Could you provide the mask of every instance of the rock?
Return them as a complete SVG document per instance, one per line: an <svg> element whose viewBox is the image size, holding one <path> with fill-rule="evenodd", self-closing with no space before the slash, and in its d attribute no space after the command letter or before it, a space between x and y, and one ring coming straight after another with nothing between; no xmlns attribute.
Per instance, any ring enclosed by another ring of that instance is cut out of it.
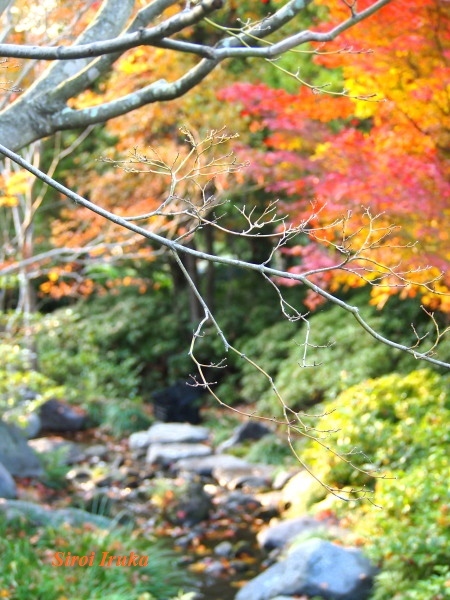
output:
<svg viewBox="0 0 450 600"><path fill-rule="evenodd" d="M197 443L207 441L209 437L209 431L204 427L182 423L156 423L149 428L147 432L148 436L148 444L157 443Z"/></svg>
<svg viewBox="0 0 450 600"><path fill-rule="evenodd" d="M229 569L228 567L224 565L221 561L217 560L212 560L209 558L202 561L204 566L203 571L206 575L214 578L218 578L225 575Z"/></svg>
<svg viewBox="0 0 450 600"><path fill-rule="evenodd" d="M373 577L377 571L366 557L358 550L345 548L317 538L306 541L289 554L287 558L273 565L248 583L237 594L235 600L271 600L278 595L294 596L298 595L315 596L328 600L366 600L371 593Z"/></svg>
<svg viewBox="0 0 450 600"><path fill-rule="evenodd" d="M257 517L262 504L255 498L252 495L246 494L240 491L235 491L216 498L217 505L222 508L225 513L231 514L242 511L248 514L251 514Z"/></svg>
<svg viewBox="0 0 450 600"><path fill-rule="evenodd" d="M133 451L136 451L148 448L150 444L149 437L149 431L139 431L131 434L128 441L129 449Z"/></svg>
<svg viewBox="0 0 450 600"><path fill-rule="evenodd" d="M150 443L199 443L207 441L209 437L209 430L204 427L183 423L157 423L148 429Z"/></svg>
<svg viewBox="0 0 450 600"><path fill-rule="evenodd" d="M19 424L21 431L22 435L28 439L34 438L38 436L42 428L41 421L40 417L35 412L24 415L21 419Z"/></svg>
<svg viewBox="0 0 450 600"><path fill-rule="evenodd" d="M55 509L46 508L30 502L17 500L4 500L0 499L0 513L3 513L7 521L13 520L19 518L24 518L33 525L40 526L57 526L67 524L74 526L78 526L86 523L90 523L101 528L111 528L112 522L111 520L100 515L95 515L82 510L73 508Z"/></svg>
<svg viewBox="0 0 450 600"><path fill-rule="evenodd" d="M218 452L248 440L258 440L267 435L273 434L273 431L265 425L257 421L247 421L236 428L230 438L217 447Z"/></svg>
<svg viewBox="0 0 450 600"><path fill-rule="evenodd" d="M25 439L21 434L19 428L13 425L7 424L0 420L0 461L11 475L21 477L38 477L43 475L43 469L37 456L30 447Z"/></svg>
<svg viewBox="0 0 450 600"><path fill-rule="evenodd" d="M260 531L257 535L257 540L261 548L267 551L270 551L276 548L282 548L297 536L304 534L317 534L328 531L333 530L333 533L338 534L338 529L335 525L334 521L330 520L319 520L313 517L307 516L285 520Z"/></svg>
<svg viewBox="0 0 450 600"><path fill-rule="evenodd" d="M285 508L281 501L280 493L276 491L265 491L255 493L255 498L259 501L261 505L261 509L259 512L259 518L265 522L269 522L275 518L279 518Z"/></svg>
<svg viewBox="0 0 450 600"><path fill-rule="evenodd" d="M0 463L0 498L16 498L17 494L16 486L14 480L8 470Z"/></svg>
<svg viewBox="0 0 450 600"><path fill-rule="evenodd" d="M232 543L228 541L222 541L221 543L217 544L214 548L214 554L215 554L220 557L226 558L230 558L234 556L234 551Z"/></svg>
<svg viewBox="0 0 450 600"><path fill-rule="evenodd" d="M179 460L173 467L177 472L182 471L192 472L205 477L211 477L214 469L217 468L224 468L226 469L236 467L246 467L250 464L243 459L231 455L223 454L215 454L199 458L188 458Z"/></svg>
<svg viewBox="0 0 450 600"><path fill-rule="evenodd" d="M299 472L290 479L283 488L281 492L282 500L285 505L289 507L285 514L285 518L293 518L306 513L312 504L321 500L325 497L327 490L305 470Z"/></svg>
<svg viewBox="0 0 450 600"><path fill-rule="evenodd" d="M149 448L146 458L146 462L149 464L158 464L167 467L172 463L178 460L193 457L200 457L209 455L212 451L210 447L204 444L196 443L172 443L168 444L152 443Z"/></svg>
<svg viewBox="0 0 450 600"><path fill-rule="evenodd" d="M272 486L273 490L279 490L283 489L292 478L301 471L296 470L292 470L288 471L282 470L277 473L273 481L273 485Z"/></svg>
<svg viewBox="0 0 450 600"><path fill-rule="evenodd" d="M60 465L71 465L84 460L86 456L80 446L74 442L67 441L60 437L47 437L30 440L28 443L38 454L46 454L50 453L56 459Z"/></svg>
<svg viewBox="0 0 450 600"><path fill-rule="evenodd" d="M92 480L93 478L91 470L84 466L78 466L71 469L67 472L65 476L66 480L72 483L77 484L82 484Z"/></svg>
<svg viewBox="0 0 450 600"><path fill-rule="evenodd" d="M282 499L281 492L272 490L271 491L259 492L255 495L260 502L263 507L269 512L273 512L273 517L277 514L282 513L286 508L286 507Z"/></svg>
<svg viewBox="0 0 450 600"><path fill-rule="evenodd" d="M58 432L70 432L79 431L85 428L87 421L87 415L83 410L56 399L52 399L42 404L39 410L39 416L41 420L41 424L42 430Z"/></svg>
<svg viewBox="0 0 450 600"><path fill-rule="evenodd" d="M83 452L85 456L89 459L95 459L102 460L106 459L109 453L109 450L107 446L103 444L97 444L84 448Z"/></svg>
<svg viewBox="0 0 450 600"><path fill-rule="evenodd" d="M205 491L201 482L185 482L183 485L178 485L174 491L174 496L172 501L168 502L164 510L164 514L167 519L174 524L185 526L193 526L208 518L213 507L211 497Z"/></svg>
<svg viewBox="0 0 450 600"><path fill-rule="evenodd" d="M252 487L252 481L258 489L263 488L271 487L271 483L276 467L268 465L257 465L248 463L241 465L233 466L229 467L225 466L217 466L212 470L212 475L221 486L233 490L241 487L245 487L247 481L249 483L248 487Z"/></svg>

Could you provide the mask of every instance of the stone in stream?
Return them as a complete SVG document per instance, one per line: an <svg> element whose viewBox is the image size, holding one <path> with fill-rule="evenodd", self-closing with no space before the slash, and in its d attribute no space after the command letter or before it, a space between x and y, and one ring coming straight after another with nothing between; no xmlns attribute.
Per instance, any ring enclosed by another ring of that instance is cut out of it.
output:
<svg viewBox="0 0 450 600"><path fill-rule="evenodd" d="M351 548L346 548L315 538L304 542L288 554L287 558L276 563L246 584L236 595L235 600L271 600L278 596L292 596L303 595L323 598L325 600L366 600L371 593L373 581L376 570L367 558L358 550Z"/></svg>
<svg viewBox="0 0 450 600"><path fill-rule="evenodd" d="M210 447L204 444L196 443L154 443L149 446L146 461L149 464L157 464L167 468L173 463L181 459L192 457L202 457L213 453Z"/></svg>
<svg viewBox="0 0 450 600"><path fill-rule="evenodd" d="M171 501L168 501L164 509L164 515L171 523L183 526L191 527L207 519L213 507L211 497L205 491L201 482L189 481L182 483L174 482L175 486L173 490L173 497Z"/></svg>
<svg viewBox="0 0 450 600"><path fill-rule="evenodd" d="M195 473L202 476L211 477L215 468L226 469L230 469L240 467L250 468L252 466L248 462L241 458L232 455L224 454L213 454L211 455L199 458L187 458L177 461L173 466L173 470L177 472L183 471Z"/></svg>
<svg viewBox="0 0 450 600"><path fill-rule="evenodd" d="M203 427L182 423L156 423L150 427L147 431L136 432L130 435L129 442L129 446L131 450L137 450L146 448L150 445L156 443L162 444L181 443L201 443L207 441L209 437L209 430Z"/></svg>
<svg viewBox="0 0 450 600"><path fill-rule="evenodd" d="M234 492L221 494L216 499L217 505L226 513L231 515L238 514L251 514L258 518L259 514L262 505L253 495L247 494L240 491L233 491Z"/></svg>
<svg viewBox="0 0 450 600"><path fill-rule="evenodd" d="M270 465L246 463L248 464L232 466L224 466L218 465L212 470L212 475L221 486L231 490L244 487L252 487L257 489L264 488L270 488L276 469L276 467Z"/></svg>
<svg viewBox="0 0 450 600"><path fill-rule="evenodd" d="M261 548L269 552L274 549L282 548L288 544L294 538L303 534L313 534L317 535L321 533L332 532L334 536L344 533L336 525L332 519L319 520L310 516L304 516L296 518L285 520L261 530L257 535L257 540Z"/></svg>

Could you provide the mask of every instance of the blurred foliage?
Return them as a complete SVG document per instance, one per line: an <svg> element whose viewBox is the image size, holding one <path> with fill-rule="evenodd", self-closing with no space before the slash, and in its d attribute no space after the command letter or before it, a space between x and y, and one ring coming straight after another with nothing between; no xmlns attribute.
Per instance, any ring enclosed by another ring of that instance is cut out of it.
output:
<svg viewBox="0 0 450 600"><path fill-rule="evenodd" d="M19 339L11 340L0 341L0 354L1 358L0 369L0 411L4 420L23 428L28 426L27 415L36 410L44 402L55 397L63 398L67 397L67 389L45 375L31 368L36 357L31 349L22 346Z"/></svg>
<svg viewBox="0 0 450 600"><path fill-rule="evenodd" d="M78 396L87 400L101 397L122 398L147 397L154 391L189 375L195 369L188 353L193 331L196 325L189 320L188 301L186 290L175 293L167 287L140 295L135 287L121 288L117 293L94 297L70 307L45 315L37 329L37 348L40 369L44 374L76 391ZM271 290L268 285L257 293L260 301L252 308L251 319L242 320L242 306L250 306L255 300L255 276L243 277L220 269L217 276L217 317L230 342L251 338L279 317L270 306ZM196 345L196 356L206 363L221 360L226 354L223 343L215 331L207 324ZM239 359L230 355L230 374L235 370Z"/></svg>
<svg viewBox="0 0 450 600"><path fill-rule="evenodd" d="M117 528L114 532L94 529L90 526L73 528L65 526L54 529L50 527L25 527L20 523L7 523L0 518L0 550L4 563L0 577L0 597L15 600L27 600L32 597L37 600L60 600L64 598L75 598L79 600L97 600L101 597L111 600L137 600L141 598L157 599L174 597L182 587L189 585L189 576L178 567L175 555L166 548L162 542L141 534L137 535L124 528ZM137 568L106 568L98 566L105 548L113 555L129 556L132 551L141 556L148 556L148 565ZM94 566L87 568L56 567L51 565L55 552L63 552L81 556L95 552Z"/></svg>
<svg viewBox="0 0 450 600"><path fill-rule="evenodd" d="M242 346L242 353L253 360L273 378L275 378L290 354L294 339L300 330L298 324L285 321L281 321L269 327L264 328L259 334L245 342ZM255 370L250 363L242 360L241 392L243 399L249 402L258 401L270 388L270 383Z"/></svg>
<svg viewBox="0 0 450 600"><path fill-rule="evenodd" d="M104 319L95 314L90 318L84 318L82 305L80 309L71 307L44 316L37 331L37 350L40 370L49 377L66 386L80 399L87 400L101 396L109 396L115 398L136 396L138 387L137 360L119 349L115 352L107 347L108 337L112 335L118 326L113 318Z"/></svg>
<svg viewBox="0 0 450 600"><path fill-rule="evenodd" d="M281 322L263 330L242 346L243 353L251 358L269 374L286 404L295 410L302 410L321 401L335 398L341 391L366 379L397 371L408 373L417 367L417 360L412 356L386 346L374 340L368 333L364 332L354 318L337 306L328 306L309 317L309 330L302 320L296 324ZM360 313L374 329L392 339L410 346L415 345L416 337L412 328L405 331L405 322L409 317L408 323L414 322L418 335L433 337L432 324L421 311L417 303L392 301L392 309L382 313L367 304L366 298L362 295L356 295L352 303L361 306ZM246 362L242 360L241 394L244 401L257 402L260 413L280 417L282 413L281 405L273 393L270 380L262 376L259 371ZM450 339L445 339L439 347L439 359L450 359Z"/></svg>
<svg viewBox="0 0 450 600"><path fill-rule="evenodd" d="M244 458L250 462L257 463L261 463L269 465L283 466L296 464L296 463L291 450L285 439L283 439L273 435L268 435L259 440L250 442L250 446Z"/></svg>
<svg viewBox="0 0 450 600"><path fill-rule="evenodd" d="M40 479L45 486L55 489L63 489L67 487L67 481L66 476L70 469L70 467L67 463L67 459L69 452L69 446L63 446L55 448L50 452L42 452L39 457L44 469L44 474Z"/></svg>
<svg viewBox="0 0 450 600"><path fill-rule="evenodd" d="M448 597L450 577L450 509L448 483L450 476L450 464L447 439L446 446L439 446L432 441L428 457L404 471L395 471L398 481L377 483L374 501L383 508L380 512L370 512L361 517L356 527L363 534L367 535L371 542L367 547L368 555L382 566L382 571L378 577L373 600L389 600L394 597L399 600L443 600Z"/></svg>
<svg viewBox="0 0 450 600"><path fill-rule="evenodd" d="M309 444L301 456L316 476L330 486L342 490L363 490L380 509L354 501L339 505L336 512L348 519L366 544L366 552L382 567L372 600L442 600L449 577L449 496L450 461L448 457L450 404L449 388L450 376L441 374L438 369L414 370L418 364L415 358L383 346L364 333L351 315L329 305L311 316L306 361L315 367L300 367L308 329L303 322L280 321L279 313L273 311L270 286L258 286L256 276L242 277L228 269L217 269L217 317L230 342L266 370L289 405L301 410L318 403L312 412L326 415L314 422L319 430L335 431L326 437L324 446ZM186 291L174 292L168 284L148 295L139 294L134 287L119 289L115 295L98 296L43 316L33 316L31 327L35 333L36 355L18 324L1 342L0 399L4 408L26 407L53 396L85 402L92 416L119 437L149 426L148 409L142 403L155 389L166 386L194 371L188 352L194 324L190 322ZM376 330L397 341L413 346L418 337L426 336L418 350L425 350L432 344L432 323L415 302L392 299L383 314L368 306L367 295L352 294L350 300ZM270 381L239 356L229 353L226 368L213 370L221 399L232 404L243 401L257 403L257 412L276 417L278 408L270 392ZM269 436L248 446L244 444L235 451L252 461L279 464L289 463L289 450L284 440ZM197 357L208 365L225 357L220 337L208 325L198 340ZM233 415L212 414L206 424L214 429L216 444L229 437L238 422ZM47 465L47 478L57 486L64 473L56 463ZM441 360L450 358L450 340L444 340L436 353ZM322 488L313 503L322 500L326 491ZM0 587L10 586L4 575ZM25 400L29 391L34 395L33 401ZM404 324L414 322L416 332ZM329 446L346 460L327 450ZM36 357L40 372L33 369Z"/></svg>
<svg viewBox="0 0 450 600"><path fill-rule="evenodd" d="M47 399L64 393L64 388L47 376L30 368L30 350L22 347L18 344L3 342L0 346L0 353L2 357L2 363L0 367L0 409L3 411L11 409L20 403L27 408L33 408Z"/></svg>
<svg viewBox="0 0 450 600"><path fill-rule="evenodd" d="M359 490L365 495L372 489L371 501L378 509L371 504L351 503L338 506L338 511L350 521L356 531L366 540L366 551L383 568L378 578L373 600L407 600L444 599L448 590L450 554L450 510L448 488L450 476L450 461L448 453L450 438L450 378L424 369L404 375L396 373L368 381L345 390L334 400L323 405L327 413L318 424L319 430L336 431L327 437L325 446L310 444L302 457L322 481L333 488ZM374 478L355 469L352 465L374 473ZM342 456L343 460L325 448L330 447Z"/></svg>
<svg viewBox="0 0 450 600"><path fill-rule="evenodd" d="M102 422L106 423L109 429L114 436L119 438L134 432L148 429L153 420L151 416L145 412L144 408L140 402L136 400L127 400L120 403L108 401L104 403L104 411L102 415Z"/></svg>

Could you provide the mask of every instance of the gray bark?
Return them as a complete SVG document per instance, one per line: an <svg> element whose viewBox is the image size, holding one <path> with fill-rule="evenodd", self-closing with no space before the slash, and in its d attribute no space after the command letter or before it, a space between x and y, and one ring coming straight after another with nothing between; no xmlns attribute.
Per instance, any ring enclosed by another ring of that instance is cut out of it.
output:
<svg viewBox="0 0 450 600"><path fill-rule="evenodd" d="M49 136L58 131L85 127L92 124L101 123L151 103L165 101L180 97L204 80L221 61L231 57L255 56L262 58L273 58L301 44L312 41L325 41L334 39L337 35L378 10L391 0L378 0L370 7L358 13L353 8L348 18L329 32L319 33L307 30L301 31L274 44L260 46L256 40L266 37L294 19L313 0L290 0L261 24L245 29L238 35L226 36L214 47L192 43L171 37L198 22L222 6L223 0L202 0L164 20L159 19L163 11L176 0L155 0L139 11L134 19L128 24L134 4L134 0L104 0L96 19L79 37L72 46L56 47L40 47L0 44L0 56L56 61L17 100L0 112L0 143L15 151L35 141ZM109 72L113 64L126 50L145 44L193 54L201 60L177 81L157 80L135 92L97 106L79 110L68 108L67 102L91 86L101 76ZM0 8L8 4L0 2Z"/></svg>

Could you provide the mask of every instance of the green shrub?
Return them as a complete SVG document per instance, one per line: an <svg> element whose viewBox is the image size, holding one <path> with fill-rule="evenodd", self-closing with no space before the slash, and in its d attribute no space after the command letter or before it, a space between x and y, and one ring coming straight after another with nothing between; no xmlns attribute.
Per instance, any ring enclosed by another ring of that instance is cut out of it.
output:
<svg viewBox="0 0 450 600"><path fill-rule="evenodd" d="M108 425L114 436L121 437L129 434L133 432L147 429L151 424L153 419L145 412L143 407L139 401L133 400L118 403L117 401L107 401L104 405L104 414L103 419Z"/></svg>
<svg viewBox="0 0 450 600"><path fill-rule="evenodd" d="M442 600L449 597L450 577L450 510L448 490L448 483L450 479L450 462L447 447L430 448L429 456L418 464L414 464L408 471L394 471L398 480L377 482L374 500L382 509L369 511L358 521L357 530L371 541L367 548L368 555L382 567L382 571L377 580L373 600L390 600L394 597L399 600Z"/></svg>
<svg viewBox="0 0 450 600"><path fill-rule="evenodd" d="M0 356L2 356L2 362L0 366L0 410L4 419L8 421L13 422L19 426L26 425L26 420L22 423L26 413L35 410L40 404L53 397L64 397L67 391L65 387L57 384L54 380L34 370L31 366L32 361L30 351L26 348L21 347L19 343L1 342L0 347Z"/></svg>
<svg viewBox="0 0 450 600"><path fill-rule="evenodd" d="M291 450L286 440L273 435L268 435L255 442L252 442L249 450L245 455L245 459L251 462L271 465L282 466L294 463L294 458Z"/></svg>
<svg viewBox="0 0 450 600"><path fill-rule="evenodd" d="M392 374L354 386L340 394L335 400L324 405L327 414L317 426L324 431L333 431L323 440L326 447L311 443L302 457L322 481L333 488L372 490L371 500L379 509L370 504L353 503L341 505L338 510L354 523L356 531L368 540L366 550L382 567L372 600L441 600L448 597L450 553L450 509L448 491L450 476L450 459L448 453L450 438L450 378L428 370L420 370L404 375ZM329 447L357 467L376 471L375 478L362 473L325 448Z"/></svg>
<svg viewBox="0 0 450 600"><path fill-rule="evenodd" d="M255 337L246 341L241 347L242 353L256 363L271 377L275 378L291 351L299 331L299 324L287 321L280 322L265 328ZM241 397L248 402L256 402L270 387L270 383L262 374L249 363L243 360L241 371Z"/></svg>
<svg viewBox="0 0 450 600"><path fill-rule="evenodd" d="M46 375L71 390L73 396L86 400L106 396L114 398L127 398L136 396L138 387L138 370L137 359L130 355L127 356L120 352L116 353L107 346L108 334L115 325L114 321L97 315L87 318L74 308L67 308L43 317L37 335L37 341L39 368Z"/></svg>
<svg viewBox="0 0 450 600"><path fill-rule="evenodd" d="M334 398L337 394L348 387L366 379L391 371L398 359L398 354L375 341L370 335L364 332L353 317L338 307L333 306L315 314L310 318L310 334L305 326L298 330L289 345L286 357L282 361L274 377L275 384L285 403L294 410L301 410L322 400ZM281 407L267 382L259 403L259 410L281 417ZM367 308L361 312L370 320L372 326L381 328L382 318L375 314L373 309ZM307 366L303 366L303 357L305 350L305 343L309 343L305 353ZM282 351L286 352L286 345Z"/></svg>
<svg viewBox="0 0 450 600"><path fill-rule="evenodd" d="M229 403L237 400L258 403L258 413L278 417L282 416L282 407L272 388L272 379L287 405L294 410L303 410L321 401L335 398L341 391L368 378L380 376L394 371L407 373L417 368L417 361L412 355L390 348L376 340L362 329L353 316L337 306L327 304L309 317L310 334L303 320L293 323L272 317L259 329L254 327L252 335L244 334L238 338L235 344L244 355L257 363L271 378L267 378L244 359L231 354L228 361L234 369L219 386L217 391L219 396ZM360 313L374 329L389 338L409 346L414 346L417 341L416 333L424 339L417 349L425 352L433 342L433 323L414 300L404 301L394 297L382 313L369 304L369 298L366 291L351 294L347 300L350 304L361 306ZM437 356L442 360L450 359L450 335L437 346ZM305 341L309 344L305 351Z"/></svg>
<svg viewBox="0 0 450 600"><path fill-rule="evenodd" d="M71 467L67 463L67 457L69 453L69 447L64 445L49 452L42 452L39 457L44 470L44 475L40 478L41 482L48 487L55 489L62 489L66 487L68 483L66 477Z"/></svg>
<svg viewBox="0 0 450 600"><path fill-rule="evenodd" d="M335 400L324 405L327 415L320 420L317 427L323 431L337 431L326 438L326 445L345 457L358 468L368 464L377 469L403 470L411 464L427 460L432 446L441 447L450 441L450 435L447 425L450 415L450 398L448 390L449 376L443 377L429 370L419 370L406 375L393 374L366 381L343 392ZM311 447L304 456L329 484L341 487L361 480L361 476L351 465L328 453L326 449L315 450Z"/></svg>

